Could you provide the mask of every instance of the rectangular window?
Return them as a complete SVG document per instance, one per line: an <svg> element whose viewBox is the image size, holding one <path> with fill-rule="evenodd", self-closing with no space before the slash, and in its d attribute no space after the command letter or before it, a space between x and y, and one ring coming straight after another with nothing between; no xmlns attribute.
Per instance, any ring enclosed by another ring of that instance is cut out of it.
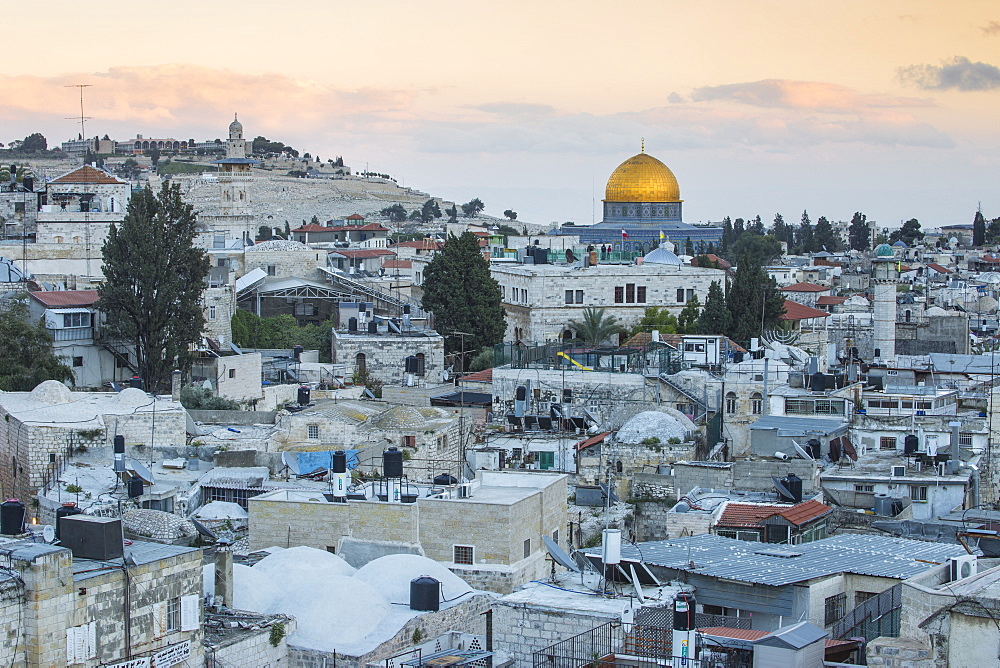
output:
<svg viewBox="0 0 1000 668"><path fill-rule="evenodd" d="M625 299L626 303L635 303L635 284L626 284L625 289Z"/></svg>
<svg viewBox="0 0 1000 668"><path fill-rule="evenodd" d="M574 303L574 290L565 290L565 303L570 304Z"/></svg>
<svg viewBox="0 0 1000 668"><path fill-rule="evenodd" d="M168 599L166 609L166 631L169 633L179 631L181 626L181 597L177 597Z"/></svg>
<svg viewBox="0 0 1000 668"><path fill-rule="evenodd" d="M402 447L408 447L415 448L416 444L415 435L404 435L402 438Z"/></svg>
<svg viewBox="0 0 1000 668"><path fill-rule="evenodd" d="M846 593L842 593L829 597L825 599L825 608L824 625L827 626L834 624L845 616L846 612Z"/></svg>
<svg viewBox="0 0 1000 668"><path fill-rule="evenodd" d="M583 290L576 290L575 293L575 300L577 304L583 304Z"/></svg>
<svg viewBox="0 0 1000 668"><path fill-rule="evenodd" d="M228 372L228 378L233 379L236 377L236 369L229 369Z"/></svg>
<svg viewBox="0 0 1000 668"><path fill-rule="evenodd" d="M271 276L275 276L276 274L276 265L268 265L266 271L267 275Z"/></svg>
<svg viewBox="0 0 1000 668"><path fill-rule="evenodd" d="M637 286L636 291L636 303L646 303L646 286Z"/></svg>
<svg viewBox="0 0 1000 668"><path fill-rule="evenodd" d="M685 302L693 300L695 293L694 289L687 289L686 292L686 298Z"/></svg>
<svg viewBox="0 0 1000 668"><path fill-rule="evenodd" d="M917 485L909 485L909 495L912 501L927 501L927 486Z"/></svg>
<svg viewBox="0 0 1000 668"><path fill-rule="evenodd" d="M72 367L84 367L84 358L81 356L76 356L72 358Z"/></svg>
<svg viewBox="0 0 1000 668"><path fill-rule="evenodd" d="M963 434L959 434L959 446L964 447L971 448L973 444L973 435L968 433Z"/></svg>
<svg viewBox="0 0 1000 668"><path fill-rule="evenodd" d="M90 313L72 313L70 314L63 314L63 328L87 327L90 326Z"/></svg>
<svg viewBox="0 0 1000 668"><path fill-rule="evenodd" d="M857 493L874 493L874 484L854 484L854 491Z"/></svg>
<svg viewBox="0 0 1000 668"><path fill-rule="evenodd" d="M528 558L531 554L530 539L525 539L523 545L523 554L524 558Z"/></svg>
<svg viewBox="0 0 1000 668"><path fill-rule="evenodd" d="M559 530L557 529L555 530L554 530L552 534L552 541L558 544L559 536Z"/></svg>
<svg viewBox="0 0 1000 668"><path fill-rule="evenodd" d="M880 438L880 450L896 450L897 438L893 436L884 436Z"/></svg>
<svg viewBox="0 0 1000 668"><path fill-rule="evenodd" d="M210 304L209 309L209 319L211 320L215 320L216 318L216 306Z"/></svg>
<svg viewBox="0 0 1000 668"><path fill-rule="evenodd" d="M677 288L676 293L676 303L685 303L685 292L684 288Z"/></svg>
<svg viewBox="0 0 1000 668"><path fill-rule="evenodd" d="M455 545L454 547L453 560L455 564L459 564L470 565L474 564L474 546Z"/></svg>
<svg viewBox="0 0 1000 668"><path fill-rule="evenodd" d="M624 303L624 287L620 286L616 286L614 289L614 299L615 303Z"/></svg>
<svg viewBox="0 0 1000 668"><path fill-rule="evenodd" d="M874 592L860 591L856 591L855 596L855 607L859 606L868 600L877 596L878 594Z"/></svg>
<svg viewBox="0 0 1000 668"><path fill-rule="evenodd" d="M314 440L319 439L319 425L315 424L311 424L307 426L308 438Z"/></svg>

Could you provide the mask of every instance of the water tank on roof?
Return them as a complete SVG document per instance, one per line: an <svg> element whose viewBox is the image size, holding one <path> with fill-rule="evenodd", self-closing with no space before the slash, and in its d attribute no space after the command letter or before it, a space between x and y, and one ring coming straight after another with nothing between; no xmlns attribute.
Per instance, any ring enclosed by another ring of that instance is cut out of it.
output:
<svg viewBox="0 0 1000 668"><path fill-rule="evenodd" d="M904 442L904 455L911 455L917 453L919 441L917 436L913 434L905 435Z"/></svg>
<svg viewBox="0 0 1000 668"><path fill-rule="evenodd" d="M61 518L82 513L82 510L77 506L75 502L64 502L61 507L57 509L55 514L56 518L55 535L58 539L60 533Z"/></svg>
<svg viewBox="0 0 1000 668"><path fill-rule="evenodd" d="M296 361L300 359L303 348L300 344L293 347L293 357Z"/></svg>
<svg viewBox="0 0 1000 668"><path fill-rule="evenodd" d="M24 533L25 516L26 514L25 505L16 499L10 498L0 504L0 534L7 535L15 535Z"/></svg>
<svg viewBox="0 0 1000 668"><path fill-rule="evenodd" d="M333 453L332 458L332 471L335 473L342 473L347 471L347 454L342 450L338 450Z"/></svg>
<svg viewBox="0 0 1000 668"><path fill-rule="evenodd" d="M129 381L130 387L135 388L142 390L144 389L144 384L142 378L138 376L133 376Z"/></svg>
<svg viewBox="0 0 1000 668"><path fill-rule="evenodd" d="M680 592L675 595L673 606L673 630L678 631L688 631L695 628L696 608L696 600L693 594L689 592Z"/></svg>
<svg viewBox="0 0 1000 668"><path fill-rule="evenodd" d="M782 481L786 488L791 494L794 500L794 503L800 503L803 497L802 488L803 486L802 479L793 473L789 473Z"/></svg>
<svg viewBox="0 0 1000 668"><path fill-rule="evenodd" d="M435 486L452 485L457 484L458 480L453 476L447 473L443 473L434 477L433 482Z"/></svg>
<svg viewBox="0 0 1000 668"><path fill-rule="evenodd" d="M310 403L311 395L311 391L309 387L305 386L300 386L297 391L297 401L300 406L305 406Z"/></svg>
<svg viewBox="0 0 1000 668"><path fill-rule="evenodd" d="M812 374L811 389L814 392L824 392L826 389L826 376L822 373L819 372Z"/></svg>
<svg viewBox="0 0 1000 668"><path fill-rule="evenodd" d="M350 317L348 320L348 333L357 333L358 329L358 319L355 317Z"/></svg>
<svg viewBox="0 0 1000 668"><path fill-rule="evenodd" d="M403 453L395 447L391 447L383 452L383 473L385 478L401 478L403 475Z"/></svg>
<svg viewBox="0 0 1000 668"><path fill-rule="evenodd" d="M874 511L877 516L890 517L894 516L892 511L893 507L893 499L886 494L876 494L874 498Z"/></svg>
<svg viewBox="0 0 1000 668"><path fill-rule="evenodd" d="M138 477L133 477L128 482L128 498L137 498L143 495L144 491L144 484L142 479Z"/></svg>
<svg viewBox="0 0 1000 668"><path fill-rule="evenodd" d="M377 321L374 319L368 322L367 329L368 334L373 334L373 335L378 333L378 326Z"/></svg>
<svg viewBox="0 0 1000 668"><path fill-rule="evenodd" d="M426 576L421 576L410 581L410 600L409 605L410 609L420 611L438 611L440 602L440 582L432 577Z"/></svg>

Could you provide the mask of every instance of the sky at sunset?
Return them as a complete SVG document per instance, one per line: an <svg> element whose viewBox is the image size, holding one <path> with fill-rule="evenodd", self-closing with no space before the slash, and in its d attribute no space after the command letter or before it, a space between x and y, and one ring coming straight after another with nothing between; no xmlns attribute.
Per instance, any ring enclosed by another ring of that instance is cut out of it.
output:
<svg viewBox="0 0 1000 668"><path fill-rule="evenodd" d="M858 209L887 227L916 216L925 227L971 221L979 202L988 218L1000 216L1000 5L994 1L650 2L416 0L247 2L177 0L161 3L96 1L5 5L4 67L0 68L0 141L7 142L40 130L52 145L77 136L78 92L65 84L94 84L86 90L87 134L208 139L222 137L236 110L249 138L264 135L326 158L341 155L351 167L390 173L406 185L459 202L479 196L495 216L510 207L531 222L591 221L611 171L646 141L646 150L670 166L679 180L687 223L759 215L769 224L777 211L796 222L802 212L847 220Z"/></svg>

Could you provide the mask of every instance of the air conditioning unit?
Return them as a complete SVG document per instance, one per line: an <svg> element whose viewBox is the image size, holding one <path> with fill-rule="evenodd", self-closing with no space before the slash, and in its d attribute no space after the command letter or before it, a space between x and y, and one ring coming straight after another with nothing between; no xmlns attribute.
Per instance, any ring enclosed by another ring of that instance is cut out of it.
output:
<svg viewBox="0 0 1000 668"><path fill-rule="evenodd" d="M967 578L977 574L978 570L978 563L976 555L961 555L963 556L953 557L949 560L951 580L959 580Z"/></svg>
<svg viewBox="0 0 1000 668"><path fill-rule="evenodd" d="M472 487L471 483L465 483L458 486L458 498L472 498Z"/></svg>
<svg viewBox="0 0 1000 668"><path fill-rule="evenodd" d="M890 474L893 477L901 477L906 475L906 466L892 466Z"/></svg>

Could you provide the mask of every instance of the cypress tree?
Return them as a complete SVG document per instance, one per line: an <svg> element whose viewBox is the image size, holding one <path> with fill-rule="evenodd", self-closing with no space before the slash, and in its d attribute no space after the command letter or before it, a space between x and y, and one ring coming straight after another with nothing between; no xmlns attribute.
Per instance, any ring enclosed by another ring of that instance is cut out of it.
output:
<svg viewBox="0 0 1000 668"><path fill-rule="evenodd" d="M470 232L464 232L460 237L450 234L444 245L427 266L424 275L422 307L434 314L436 328L445 338L445 352L456 352L462 350L462 337L452 333L457 331L471 333L472 337L465 337L465 352L474 352L502 341L506 329L505 314L501 302L499 283L490 275L489 265L480 248L478 238Z"/></svg>
<svg viewBox="0 0 1000 668"><path fill-rule="evenodd" d="M741 344L761 335L762 331L777 328L780 324L780 317L784 310L784 300L775 283L750 256L744 255L740 259L726 298L726 302L732 319L728 334L730 338Z"/></svg>
<svg viewBox="0 0 1000 668"><path fill-rule="evenodd" d="M104 279L98 288L100 309L107 315L104 333L134 345L138 369L149 391L158 392L168 387L171 370L188 365L188 346L200 338L204 325L201 297L210 263L205 252L194 246L197 219L192 206L183 202L178 184L165 184L156 196L147 188L133 193L124 219L120 224L112 223L103 249Z"/></svg>
<svg viewBox="0 0 1000 668"><path fill-rule="evenodd" d="M980 207L977 211L974 218L973 229L973 246L981 246L986 244L986 222Z"/></svg>
<svg viewBox="0 0 1000 668"><path fill-rule="evenodd" d="M696 333L701 334L728 335L731 319L723 289L718 281L713 281L710 286L704 307L697 322Z"/></svg>

